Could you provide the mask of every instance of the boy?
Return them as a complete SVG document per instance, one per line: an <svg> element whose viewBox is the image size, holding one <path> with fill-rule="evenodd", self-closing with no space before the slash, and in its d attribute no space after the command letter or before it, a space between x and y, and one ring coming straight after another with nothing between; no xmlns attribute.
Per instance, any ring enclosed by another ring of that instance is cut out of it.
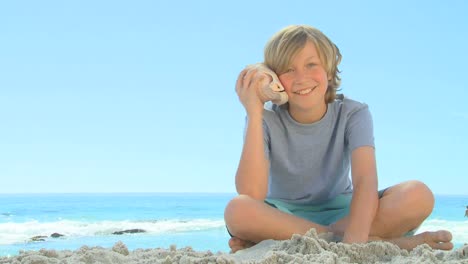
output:
<svg viewBox="0 0 468 264"><path fill-rule="evenodd" d="M426 242L432 248L450 250L453 246L451 233L447 231L427 232L408 237L430 214L434 205L434 196L427 186L418 181L405 182L377 192L377 179L372 118L367 105L336 95L340 82L338 66L342 57L338 48L321 31L309 26L290 26L281 30L270 39L265 48L265 65L277 74L289 98L288 104L278 106L273 104L265 108L257 93L263 78L257 76L255 70L241 72L236 85L236 92L247 113L247 119L244 144L236 176L236 188L239 195L229 202L225 211L225 222L232 237L229 242L232 252L245 248L266 239L284 240L290 238L294 233L304 234L313 227L318 233L331 232L341 237L344 243L362 243L372 240L383 240L392 242L405 249L411 249ZM347 176L351 170L352 182Z"/></svg>

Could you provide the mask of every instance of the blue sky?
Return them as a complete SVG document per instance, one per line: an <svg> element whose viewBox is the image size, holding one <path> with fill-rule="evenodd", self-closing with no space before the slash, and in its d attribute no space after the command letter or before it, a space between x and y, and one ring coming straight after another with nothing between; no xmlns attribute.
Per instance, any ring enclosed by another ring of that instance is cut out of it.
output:
<svg viewBox="0 0 468 264"><path fill-rule="evenodd" d="M424 181L438 194L468 194L468 138L468 83L466 76L468 37L467 1L227 1L8 1L0 3L0 121L0 193L49 192L234 192L234 177L241 149L245 113L233 89L237 75L245 65L263 60L263 46L273 33L290 24L308 24L319 28L337 44L342 53L342 94L368 104L373 113L380 189L402 181L416 179Z"/></svg>

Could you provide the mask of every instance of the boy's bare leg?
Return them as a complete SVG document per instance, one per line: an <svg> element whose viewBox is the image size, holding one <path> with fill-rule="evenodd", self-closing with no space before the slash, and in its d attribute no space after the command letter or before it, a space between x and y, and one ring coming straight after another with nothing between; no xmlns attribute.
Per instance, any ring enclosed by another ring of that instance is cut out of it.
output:
<svg viewBox="0 0 468 264"><path fill-rule="evenodd" d="M448 250L454 248L451 242L452 236L450 232L444 230L433 232L426 232L410 237L402 237L408 232L420 226L425 219L429 216L432 211L434 204L434 198L432 193L426 185L418 181L407 181L391 187L384 192L383 196L379 201L379 205L377 213L370 230L370 240L382 240L391 242L397 244L400 248L407 249L412 249L418 245L426 243L434 249L441 249ZM349 221L348 216L330 226L334 233L338 235L342 235Z"/></svg>
<svg viewBox="0 0 468 264"><path fill-rule="evenodd" d="M423 183L416 181L409 181L394 186L386 190L379 202L378 212L372 225L369 240L382 240L391 242L404 249L412 249L418 245L426 243L433 248L448 250L453 248L451 233L445 230L434 232L426 232L410 237L402 237L405 233L418 227L431 213L434 203L434 198L431 191ZM258 201L242 195L233 199L226 209L225 218L228 228L235 237L230 239L229 244L233 252L253 245L265 239L275 239L280 240L289 239L294 233L304 234L311 228L316 228L318 233L331 231L338 236L342 236L349 220L347 217L333 224L329 227L322 226L308 221L282 212L267 205L262 201Z"/></svg>
<svg viewBox="0 0 468 264"><path fill-rule="evenodd" d="M292 215L280 211L266 204L262 201L257 200L245 195L239 195L229 202L225 211L225 219L227 226L233 237L229 242L232 252L251 246L261 241L268 239L283 240L290 239L293 234L304 234L312 228L316 229L318 233L327 232L329 231L328 227L320 225Z"/></svg>

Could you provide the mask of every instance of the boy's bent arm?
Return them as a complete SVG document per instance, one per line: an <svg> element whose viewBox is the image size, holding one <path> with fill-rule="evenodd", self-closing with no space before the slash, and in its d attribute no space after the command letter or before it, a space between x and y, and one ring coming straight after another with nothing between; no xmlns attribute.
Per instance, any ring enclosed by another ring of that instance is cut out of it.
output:
<svg viewBox="0 0 468 264"><path fill-rule="evenodd" d="M359 147L352 152L352 177L354 190L351 205L349 219L350 219L349 224L345 231L343 242L348 243L362 243L367 242L371 226L376 214L378 206L378 197L377 188L378 184L377 179L377 174L374 148L369 146Z"/></svg>
<svg viewBox="0 0 468 264"><path fill-rule="evenodd" d="M268 187L268 169L269 163L265 156L264 149L262 114L248 116L247 126L245 139L241 156L235 180L236 188L238 193L248 195L254 199L263 200L266 198Z"/></svg>

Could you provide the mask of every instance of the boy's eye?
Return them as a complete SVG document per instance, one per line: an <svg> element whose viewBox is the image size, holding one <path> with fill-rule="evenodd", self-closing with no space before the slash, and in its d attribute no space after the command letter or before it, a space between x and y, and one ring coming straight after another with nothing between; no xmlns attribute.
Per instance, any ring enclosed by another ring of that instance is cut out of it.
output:
<svg viewBox="0 0 468 264"><path fill-rule="evenodd" d="M286 70L286 73L289 73L295 71L291 68L290 68Z"/></svg>
<svg viewBox="0 0 468 264"><path fill-rule="evenodd" d="M311 68L312 67L316 66L316 64L314 63L311 63L307 64L307 67Z"/></svg>

